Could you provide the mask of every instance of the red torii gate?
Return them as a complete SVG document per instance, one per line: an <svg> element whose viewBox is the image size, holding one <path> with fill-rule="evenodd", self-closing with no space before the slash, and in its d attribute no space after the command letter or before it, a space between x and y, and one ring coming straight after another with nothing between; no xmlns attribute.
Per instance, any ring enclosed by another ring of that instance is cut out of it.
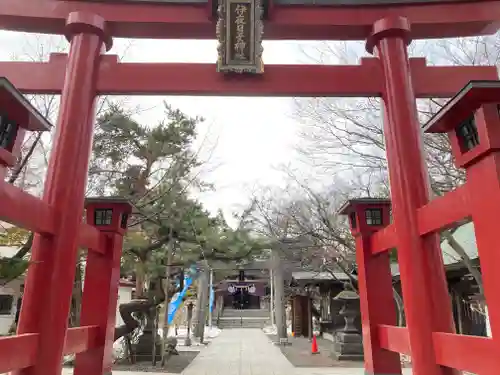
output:
<svg viewBox="0 0 500 375"><path fill-rule="evenodd" d="M5 183L0 183L0 218L37 232L25 293L17 337L0 338L0 372L16 370L19 374L60 374L62 354L77 353L75 375L110 372L110 331L114 326L113 294L116 290L116 258L119 254L121 226L117 215L103 236L92 225L80 223L93 127L93 104L96 96L103 94L238 95L285 96L379 96L383 98L385 114L385 132L394 218L392 225L374 234L370 241L358 236L360 275L366 272L368 284L361 282L364 319L363 332L367 374L388 375L401 373L397 352L411 353L415 375L441 375L457 372L451 368L476 371L482 375L496 374L500 364L498 340L454 334L451 314L438 238L433 232L443 225L462 217L448 205L456 203L457 192L429 204L428 179L423 157L415 101L416 97L451 97L470 80L497 80L496 67L427 67L424 59L408 59L406 47L412 38L433 38L490 34L495 32L500 15L500 1L472 1L402 0L393 4L339 6L291 5L279 0L266 2L266 38L271 39L321 40L367 40L367 50L378 57L365 59L357 66L267 66L264 75L226 75L218 73L214 64L166 64L118 63L116 56L101 56L102 47L111 48L111 37L206 39L215 37L214 3L210 0L205 3L163 3L159 4L48 0L3 0L0 4L0 26L10 30L64 34L71 43L69 56L54 53L48 63L0 62L0 76L6 76L21 92L62 94L54 151L50 162L43 200L39 200ZM408 328L397 328L390 313L377 307L377 298L387 299L388 267L384 266L386 250L394 245L398 248ZM96 264L86 276L83 327L67 329L67 321L77 244L89 248L89 264ZM492 284L499 278L488 268L487 284L493 332L500 319ZM115 212L126 214L128 207L120 203ZM498 194L498 186L489 183L488 192ZM482 231L491 241L495 233ZM491 212L485 212L482 220L491 219ZM476 209L473 216L480 217L484 214ZM103 313L103 303L110 309ZM100 294L106 284L108 292Z"/></svg>

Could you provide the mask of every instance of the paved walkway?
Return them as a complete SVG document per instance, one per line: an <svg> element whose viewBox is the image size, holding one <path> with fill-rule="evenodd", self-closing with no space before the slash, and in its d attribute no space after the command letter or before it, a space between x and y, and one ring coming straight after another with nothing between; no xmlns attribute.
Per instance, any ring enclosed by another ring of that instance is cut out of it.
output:
<svg viewBox="0 0 500 375"><path fill-rule="evenodd" d="M182 375L256 375L264 374L268 375L279 374L285 374L294 368L291 365L288 361L282 354L278 347L274 346L266 336L260 329L226 329L221 332L194 360L184 371Z"/></svg>
<svg viewBox="0 0 500 375"><path fill-rule="evenodd" d="M333 367L311 368L294 368L281 352L260 329L226 329L205 348L200 353L184 371L181 375L365 375L363 368L337 368ZM144 372L113 371L113 375L144 375ZM72 375L72 369L63 369L63 375ZM403 375L411 375L411 369L403 369ZM175 375L173 374L159 373L158 375Z"/></svg>
<svg viewBox="0 0 500 375"><path fill-rule="evenodd" d="M364 375L364 368L294 368L281 352L260 329L226 329L205 348L200 353L187 368L183 371L182 375ZM411 370L405 368L404 375L411 375Z"/></svg>

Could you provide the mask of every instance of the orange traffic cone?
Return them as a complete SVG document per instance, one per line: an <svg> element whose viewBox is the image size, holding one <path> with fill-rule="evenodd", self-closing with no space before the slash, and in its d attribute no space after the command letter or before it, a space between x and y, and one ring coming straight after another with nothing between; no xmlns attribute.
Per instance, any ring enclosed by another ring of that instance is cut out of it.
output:
<svg viewBox="0 0 500 375"><path fill-rule="evenodd" d="M312 343L311 354L319 354L317 342L316 335L313 335L312 339Z"/></svg>

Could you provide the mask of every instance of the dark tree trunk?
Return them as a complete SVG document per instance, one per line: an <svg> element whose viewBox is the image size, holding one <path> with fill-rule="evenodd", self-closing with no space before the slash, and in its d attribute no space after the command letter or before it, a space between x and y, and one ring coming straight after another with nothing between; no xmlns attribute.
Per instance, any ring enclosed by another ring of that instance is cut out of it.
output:
<svg viewBox="0 0 500 375"><path fill-rule="evenodd" d="M120 304L119 309L120 314L125 324L115 328L114 337L114 342L120 338L132 334L140 325L140 321L133 316L133 314L146 316L146 326L134 350L134 357L141 357L140 359L148 361L152 359L153 336L153 330L157 328L154 322L157 312L157 306L164 302L166 297L163 288L161 280L157 280L155 283L156 288L148 299L141 299L133 300L127 303ZM161 343L158 341L158 348L155 355L161 360ZM173 295L177 290L169 290L169 295Z"/></svg>

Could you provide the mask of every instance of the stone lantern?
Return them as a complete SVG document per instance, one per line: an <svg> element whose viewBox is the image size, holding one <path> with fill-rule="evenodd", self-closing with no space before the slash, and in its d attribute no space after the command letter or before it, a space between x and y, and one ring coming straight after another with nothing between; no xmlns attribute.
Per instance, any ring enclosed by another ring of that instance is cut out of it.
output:
<svg viewBox="0 0 500 375"><path fill-rule="evenodd" d="M363 360L363 350L362 337L355 325L355 320L360 317L359 297L356 292L346 289L338 294L334 299L343 305L342 306L338 314L343 317L345 321L344 327L336 332L333 349L333 354L337 360L346 360L359 361Z"/></svg>
<svg viewBox="0 0 500 375"><path fill-rule="evenodd" d="M22 145L26 131L46 131L50 129L51 125L31 104L12 84L6 77L0 77L0 179L4 177L6 169L15 165L20 155Z"/></svg>

